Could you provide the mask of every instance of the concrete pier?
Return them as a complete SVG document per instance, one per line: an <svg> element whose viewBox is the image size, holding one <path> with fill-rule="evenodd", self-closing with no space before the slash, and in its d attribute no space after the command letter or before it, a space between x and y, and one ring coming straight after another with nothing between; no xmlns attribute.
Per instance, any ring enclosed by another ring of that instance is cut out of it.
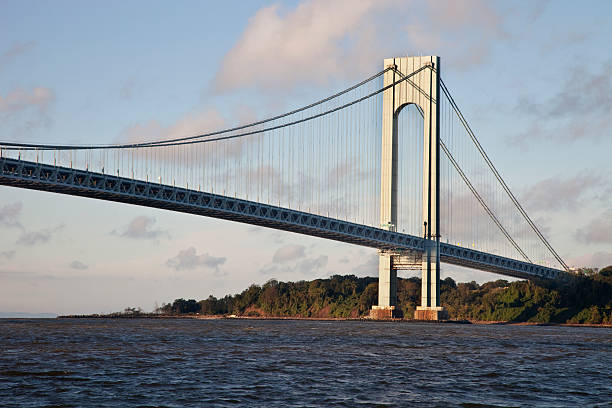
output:
<svg viewBox="0 0 612 408"><path fill-rule="evenodd" d="M414 319L417 320L430 320L428 321L449 320L448 312L442 307L429 307L417 306L417 309L415 310Z"/></svg>

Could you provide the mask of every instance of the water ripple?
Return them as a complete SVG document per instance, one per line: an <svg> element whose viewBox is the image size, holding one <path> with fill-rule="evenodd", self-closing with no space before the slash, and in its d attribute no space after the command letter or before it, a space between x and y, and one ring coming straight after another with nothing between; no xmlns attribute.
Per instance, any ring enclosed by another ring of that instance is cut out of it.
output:
<svg viewBox="0 0 612 408"><path fill-rule="evenodd" d="M568 327L493 326L342 321L334 322L301 321L152 319L133 320L24 320L0 319L0 407L77 406L122 407L249 406L279 407L283 406L316 407L324 406L377 407L418 405L448 407L612 406L612 332L608 329Z"/></svg>

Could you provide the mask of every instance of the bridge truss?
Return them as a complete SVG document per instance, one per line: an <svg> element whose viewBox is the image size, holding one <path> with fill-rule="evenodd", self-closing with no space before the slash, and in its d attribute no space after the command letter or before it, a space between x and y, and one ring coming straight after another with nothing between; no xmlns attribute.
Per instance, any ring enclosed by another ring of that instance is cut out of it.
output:
<svg viewBox="0 0 612 408"><path fill-rule="evenodd" d="M272 228L369 247L389 253L419 258L424 249L424 238L290 209L204 192L110 175L7 158L0 158L0 185L30 189L105 200L218 218ZM444 243L440 247L443 262L519 278L558 278L564 273L560 270Z"/></svg>

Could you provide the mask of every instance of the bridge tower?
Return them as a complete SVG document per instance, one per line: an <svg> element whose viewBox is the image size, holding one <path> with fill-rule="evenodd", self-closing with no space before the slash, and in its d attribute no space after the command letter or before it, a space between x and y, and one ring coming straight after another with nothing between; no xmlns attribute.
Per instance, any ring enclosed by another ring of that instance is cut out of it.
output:
<svg viewBox="0 0 612 408"><path fill-rule="evenodd" d="M408 105L415 104L423 114L424 125L423 178L423 235L426 239L425 250L422 256L422 273L421 304L415 312L415 318L422 320L437 320L445 318L446 314L440 303L440 261L439 250L440 204L439 199L440 109L438 101L440 86L440 58L436 56L385 58L383 66L395 68L384 73L384 87L391 85L405 76L421 69L417 74L386 90L383 95L381 199L380 227L395 231L397 223L398 171L398 117L401 110ZM397 270L394 265L399 261L399 255L383 252L379 256L379 287L378 306L373 306L371 316L377 318L389 318L399 316L397 305Z"/></svg>

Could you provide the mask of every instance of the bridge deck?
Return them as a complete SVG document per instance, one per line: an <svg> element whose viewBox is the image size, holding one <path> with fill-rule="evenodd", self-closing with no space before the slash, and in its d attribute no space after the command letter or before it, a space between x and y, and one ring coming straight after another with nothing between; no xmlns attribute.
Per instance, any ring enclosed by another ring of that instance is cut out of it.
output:
<svg viewBox="0 0 612 408"><path fill-rule="evenodd" d="M350 243L385 250L414 251L423 252L425 242L423 238L308 213L220 195L116 176L8 158L0 158L0 185L10 186L87 197L219 218ZM443 262L519 278L559 278L565 275L563 271L453 245L440 243L440 255Z"/></svg>

